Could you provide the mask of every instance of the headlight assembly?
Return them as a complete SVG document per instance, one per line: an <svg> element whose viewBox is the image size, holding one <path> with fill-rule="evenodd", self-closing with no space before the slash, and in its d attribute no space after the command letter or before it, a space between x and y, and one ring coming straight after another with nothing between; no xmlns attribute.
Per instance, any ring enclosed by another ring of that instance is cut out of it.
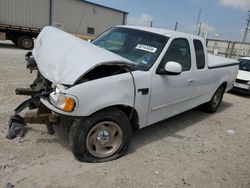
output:
<svg viewBox="0 0 250 188"><path fill-rule="evenodd" d="M57 88L56 87L54 92L50 94L50 102L56 107L64 111L68 112L72 112L74 109L76 103L74 99L66 94L63 93Z"/></svg>

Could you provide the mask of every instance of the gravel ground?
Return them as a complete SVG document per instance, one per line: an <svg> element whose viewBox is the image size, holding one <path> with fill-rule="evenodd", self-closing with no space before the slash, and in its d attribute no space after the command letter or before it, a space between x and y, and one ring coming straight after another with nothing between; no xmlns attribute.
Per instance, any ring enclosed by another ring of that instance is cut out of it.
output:
<svg viewBox="0 0 250 188"><path fill-rule="evenodd" d="M209 115L195 109L174 117L150 127L142 129L134 134L128 154L122 158L115 161L98 164L81 163L74 159L68 143L68 133L64 128L56 127L56 135L48 135L44 125L30 125L25 138L21 139L9 140L5 138L8 126L9 117L16 106L26 98L14 94L15 87L27 87L35 77L25 68L24 57L26 51L15 48L10 42L0 43L0 169L0 188L9 183L22 188L90 187L125 188L150 187L158 187L177 188L181 187L214 188L250 188L250 97L230 93L225 95L221 107L217 113Z"/></svg>

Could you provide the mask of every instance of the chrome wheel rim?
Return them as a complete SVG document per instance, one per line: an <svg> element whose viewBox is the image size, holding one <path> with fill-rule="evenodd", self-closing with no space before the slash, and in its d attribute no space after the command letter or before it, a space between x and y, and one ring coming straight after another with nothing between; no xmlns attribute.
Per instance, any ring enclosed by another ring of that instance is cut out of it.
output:
<svg viewBox="0 0 250 188"><path fill-rule="evenodd" d="M105 121L98 123L91 128L87 136L86 141L86 145L89 152L89 153L95 157L102 158L108 157L112 155L116 152L117 152L120 147L122 143L122 139L123 135L122 136L122 131L118 124L112 121Z"/></svg>

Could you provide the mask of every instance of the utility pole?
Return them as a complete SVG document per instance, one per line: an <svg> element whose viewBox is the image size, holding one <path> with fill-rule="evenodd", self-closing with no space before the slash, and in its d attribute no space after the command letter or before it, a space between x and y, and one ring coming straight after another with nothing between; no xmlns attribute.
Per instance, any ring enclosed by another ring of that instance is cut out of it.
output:
<svg viewBox="0 0 250 188"><path fill-rule="evenodd" d="M197 35L200 36L202 24L203 23L199 23L198 31Z"/></svg>
<svg viewBox="0 0 250 188"><path fill-rule="evenodd" d="M199 9L199 12L197 21L196 30L195 32L198 36L199 34L200 20L202 10L203 9Z"/></svg>
<svg viewBox="0 0 250 188"><path fill-rule="evenodd" d="M176 22L175 27L175 31L177 31L178 26L178 22Z"/></svg>
<svg viewBox="0 0 250 188"><path fill-rule="evenodd" d="M243 40L242 42L246 42L248 32L250 31L249 27L250 23L250 11L247 12L249 12L249 16L248 17L246 26L244 35Z"/></svg>
<svg viewBox="0 0 250 188"><path fill-rule="evenodd" d="M153 21L150 22L150 27L153 27Z"/></svg>

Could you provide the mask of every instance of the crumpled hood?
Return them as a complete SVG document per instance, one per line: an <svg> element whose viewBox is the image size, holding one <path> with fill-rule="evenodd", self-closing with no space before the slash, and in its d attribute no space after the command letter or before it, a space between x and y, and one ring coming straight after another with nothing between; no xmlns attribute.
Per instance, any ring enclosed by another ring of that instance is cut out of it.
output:
<svg viewBox="0 0 250 188"><path fill-rule="evenodd" d="M89 71L95 67L102 64L134 64L134 63L122 57L92 44L70 34L63 31L50 26L46 26L41 32L37 38L35 42L35 46L32 53L37 63L38 68L40 72L45 78L54 83L69 85L73 85L77 79L81 77Z"/></svg>
<svg viewBox="0 0 250 188"><path fill-rule="evenodd" d="M238 74L237 79L248 81L250 81L250 72L241 70L239 70Z"/></svg>

